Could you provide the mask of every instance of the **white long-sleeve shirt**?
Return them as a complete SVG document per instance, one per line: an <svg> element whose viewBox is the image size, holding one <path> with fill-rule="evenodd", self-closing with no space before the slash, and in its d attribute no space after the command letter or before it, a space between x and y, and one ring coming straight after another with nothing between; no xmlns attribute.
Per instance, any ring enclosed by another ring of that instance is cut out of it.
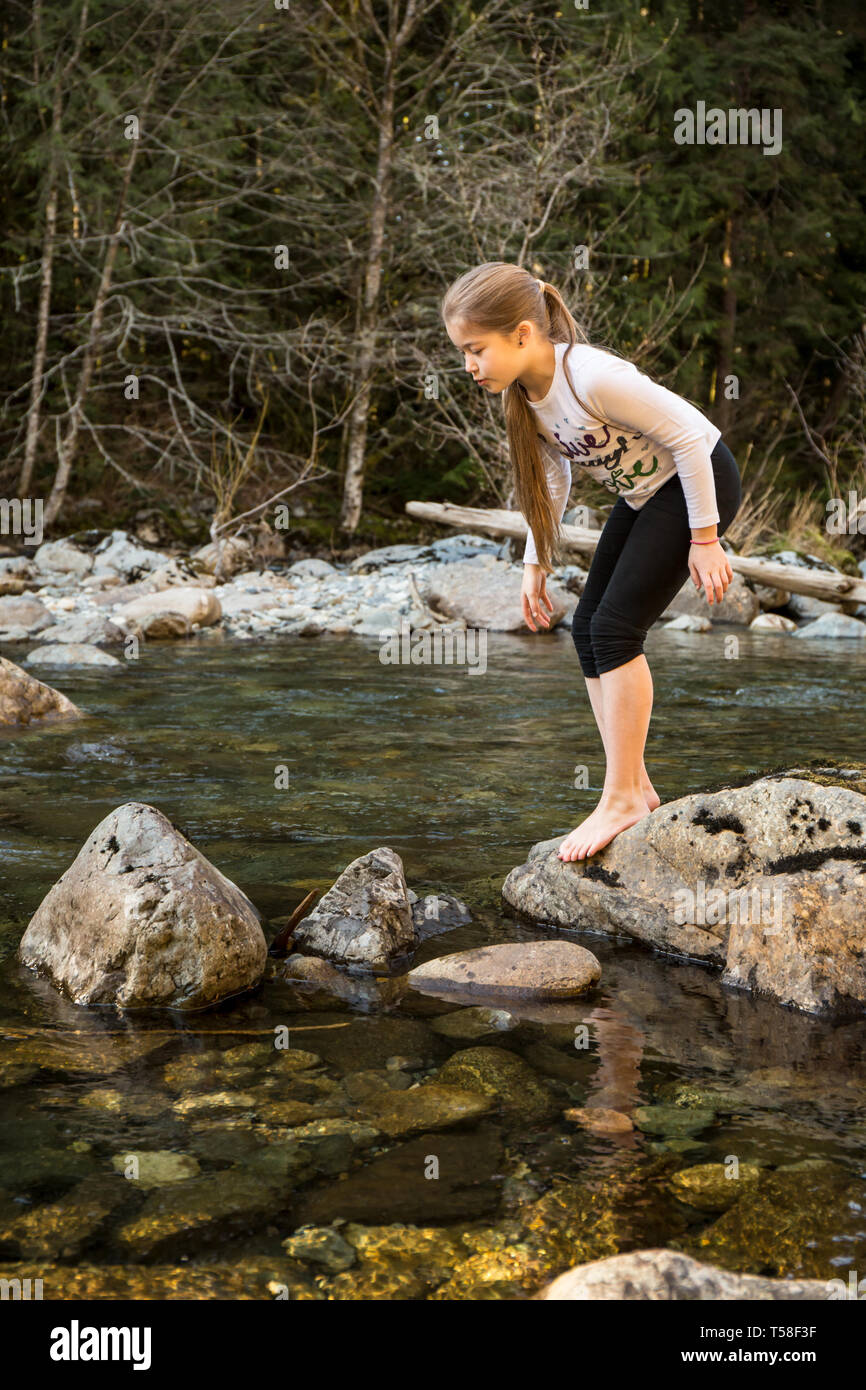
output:
<svg viewBox="0 0 866 1390"><path fill-rule="evenodd" d="M689 402L639 371L633 363L589 345L574 343L567 360L575 387L593 414L588 417L581 409L566 379L562 361L568 343L555 343L555 373L548 394L541 401L527 401L538 419L538 431L549 489L561 523L571 487L574 461L637 511L675 472L680 475L691 529L707 526L719 521L711 453L722 431ZM534 538L529 527L523 563L539 563Z"/></svg>

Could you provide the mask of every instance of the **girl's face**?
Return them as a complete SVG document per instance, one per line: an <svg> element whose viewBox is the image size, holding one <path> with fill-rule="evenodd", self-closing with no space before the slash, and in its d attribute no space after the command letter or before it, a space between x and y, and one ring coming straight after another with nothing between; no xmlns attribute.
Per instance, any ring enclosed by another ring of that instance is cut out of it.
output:
<svg viewBox="0 0 866 1390"><path fill-rule="evenodd" d="M498 394L513 382L526 361L525 354L520 353L510 339L496 332L481 330L463 320L450 320L445 324L448 336L463 356L465 368L482 389Z"/></svg>

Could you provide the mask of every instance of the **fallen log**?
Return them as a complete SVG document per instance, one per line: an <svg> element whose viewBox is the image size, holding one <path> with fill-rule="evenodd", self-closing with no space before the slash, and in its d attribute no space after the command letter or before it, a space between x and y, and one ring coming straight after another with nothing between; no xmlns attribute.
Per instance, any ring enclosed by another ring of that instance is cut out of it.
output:
<svg viewBox="0 0 866 1390"><path fill-rule="evenodd" d="M732 570L755 583L833 602L855 605L866 602L866 579L742 556L728 554ZM465 507L454 504L410 501L405 504L405 511L416 519L434 522L461 530L484 533L518 540L525 539L528 530L521 513L502 509L486 509ZM591 556L602 532L594 528L562 524L563 550Z"/></svg>

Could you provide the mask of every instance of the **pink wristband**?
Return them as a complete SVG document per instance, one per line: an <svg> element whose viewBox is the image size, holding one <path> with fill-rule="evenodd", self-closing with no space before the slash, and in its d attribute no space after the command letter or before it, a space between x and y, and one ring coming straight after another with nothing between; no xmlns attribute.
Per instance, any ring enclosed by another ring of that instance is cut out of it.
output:
<svg viewBox="0 0 866 1390"><path fill-rule="evenodd" d="M718 543L719 538L718 537L708 540L691 540L691 544L713 544Z"/></svg>

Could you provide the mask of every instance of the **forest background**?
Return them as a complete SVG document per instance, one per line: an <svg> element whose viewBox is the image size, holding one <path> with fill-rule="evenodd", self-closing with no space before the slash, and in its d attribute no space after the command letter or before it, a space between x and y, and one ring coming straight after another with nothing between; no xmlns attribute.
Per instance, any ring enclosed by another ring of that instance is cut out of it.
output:
<svg viewBox="0 0 866 1390"><path fill-rule="evenodd" d="M746 501L730 537L742 551L796 545L851 570L865 540L827 532L827 501L864 492L866 447L866 230L863 157L865 16L855 0L596 3L436 0L85 0L10 0L1 22L0 494L44 499L45 538L122 525L150 543L195 544L244 526L270 554L350 554L374 545L443 533L405 515L408 499L508 507L513 501L501 401L474 388L440 321L440 296L453 279L481 261L510 260L555 284L591 341L613 347L703 410L720 426L742 469ZM678 144L676 112L717 107L781 112L782 147L771 155L758 144ZM601 488L579 484L579 501L610 503Z"/></svg>

